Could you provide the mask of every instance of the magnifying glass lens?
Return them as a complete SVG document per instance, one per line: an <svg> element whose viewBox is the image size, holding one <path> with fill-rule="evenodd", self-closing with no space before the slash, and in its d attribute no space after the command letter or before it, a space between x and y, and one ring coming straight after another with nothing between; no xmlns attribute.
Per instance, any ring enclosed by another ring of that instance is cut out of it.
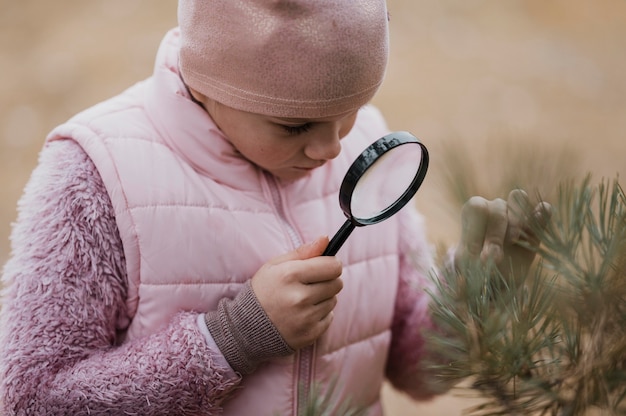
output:
<svg viewBox="0 0 626 416"><path fill-rule="evenodd" d="M367 169L359 179L355 186L350 204L351 213L356 220L365 220L378 216L398 201L410 187L421 168L422 154L422 147L417 143L407 143L407 144L393 148L382 155Z"/></svg>
<svg viewBox="0 0 626 416"><path fill-rule="evenodd" d="M347 220L331 240L323 255L335 255L355 227L376 224L392 216L408 203L420 187L428 169L429 157L426 147L416 138L408 132L393 132L379 139L364 150L349 168L340 188L339 201Z"/></svg>

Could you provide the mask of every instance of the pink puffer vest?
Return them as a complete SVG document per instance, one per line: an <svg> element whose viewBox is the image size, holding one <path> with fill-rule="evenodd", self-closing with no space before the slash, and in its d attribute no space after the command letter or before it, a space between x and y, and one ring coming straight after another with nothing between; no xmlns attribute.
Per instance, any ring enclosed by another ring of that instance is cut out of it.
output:
<svg viewBox="0 0 626 416"><path fill-rule="evenodd" d="M388 132L377 111L369 106L361 110L354 129L343 141L341 155L306 178L285 186L240 157L201 107L190 101L177 72L178 33L174 30L167 35L159 51L154 76L128 90L118 97L79 115L54 131L50 137L70 137L77 141L94 161L105 183L114 207L127 261L129 289L128 303L132 319L126 331L126 340L149 334L168 322L171 316L181 310L204 312L215 308L221 298L234 296L264 262L322 234L333 235L345 220L337 202L340 182L349 165L366 146ZM318 384L323 389L335 382L334 397L338 404L347 401L368 407L372 416L382 413L379 398L389 343L398 272L398 222L392 219L382 224L357 229L338 254L344 265L344 283L331 328L313 347L263 365L253 374L244 378L238 397L225 405L225 415L296 415L304 397Z"/></svg>

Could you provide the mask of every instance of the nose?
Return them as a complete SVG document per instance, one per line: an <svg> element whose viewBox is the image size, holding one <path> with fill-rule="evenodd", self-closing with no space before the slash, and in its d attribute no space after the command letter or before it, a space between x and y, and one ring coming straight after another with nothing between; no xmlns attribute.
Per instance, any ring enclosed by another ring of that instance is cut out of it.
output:
<svg viewBox="0 0 626 416"><path fill-rule="evenodd" d="M308 142L304 150L306 156L311 159L319 161L324 161L332 159L338 156L341 150L341 145L340 141L343 136L340 133L339 129L335 127L330 127L332 128L319 129L313 137L310 137Z"/></svg>

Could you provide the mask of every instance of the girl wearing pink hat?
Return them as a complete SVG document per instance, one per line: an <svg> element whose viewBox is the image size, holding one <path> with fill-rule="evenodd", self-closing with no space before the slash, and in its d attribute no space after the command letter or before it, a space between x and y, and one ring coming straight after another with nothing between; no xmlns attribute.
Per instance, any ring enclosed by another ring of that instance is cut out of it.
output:
<svg viewBox="0 0 626 416"><path fill-rule="evenodd" d="M0 345L0 402L4 415L302 415L313 394L333 395L326 414L339 414L348 402L369 415L381 415L380 388L385 379L418 400L444 391L425 365L424 332L432 327L428 313L427 276L433 265L421 216L408 206L382 225L363 228L334 256L321 256L332 234L345 219L337 206L338 188L349 165L367 145L389 132L378 110L367 104L383 81L388 49L388 14L383 0L179 0L179 27L166 34L157 56L153 75L119 95L82 112L51 131L19 205L19 216L12 233L12 255L3 271L2 329ZM503 249L524 223L507 215L507 208L521 192L506 201L475 198L463 209L464 228L456 259L491 255L502 259Z"/></svg>

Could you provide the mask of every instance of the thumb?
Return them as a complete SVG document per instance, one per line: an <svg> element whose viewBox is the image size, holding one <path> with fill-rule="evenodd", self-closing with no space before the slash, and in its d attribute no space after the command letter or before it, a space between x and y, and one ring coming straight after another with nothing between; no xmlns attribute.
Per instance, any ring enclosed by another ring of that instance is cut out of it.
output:
<svg viewBox="0 0 626 416"><path fill-rule="evenodd" d="M322 255L329 242L328 236L321 236L310 242L302 245L292 251L279 256L269 262L273 264L277 264L293 260L303 260Z"/></svg>
<svg viewBox="0 0 626 416"><path fill-rule="evenodd" d="M329 243L329 239L328 236L320 236L311 242L300 246L295 251L297 258L302 260L314 257L321 256L324 252Z"/></svg>

